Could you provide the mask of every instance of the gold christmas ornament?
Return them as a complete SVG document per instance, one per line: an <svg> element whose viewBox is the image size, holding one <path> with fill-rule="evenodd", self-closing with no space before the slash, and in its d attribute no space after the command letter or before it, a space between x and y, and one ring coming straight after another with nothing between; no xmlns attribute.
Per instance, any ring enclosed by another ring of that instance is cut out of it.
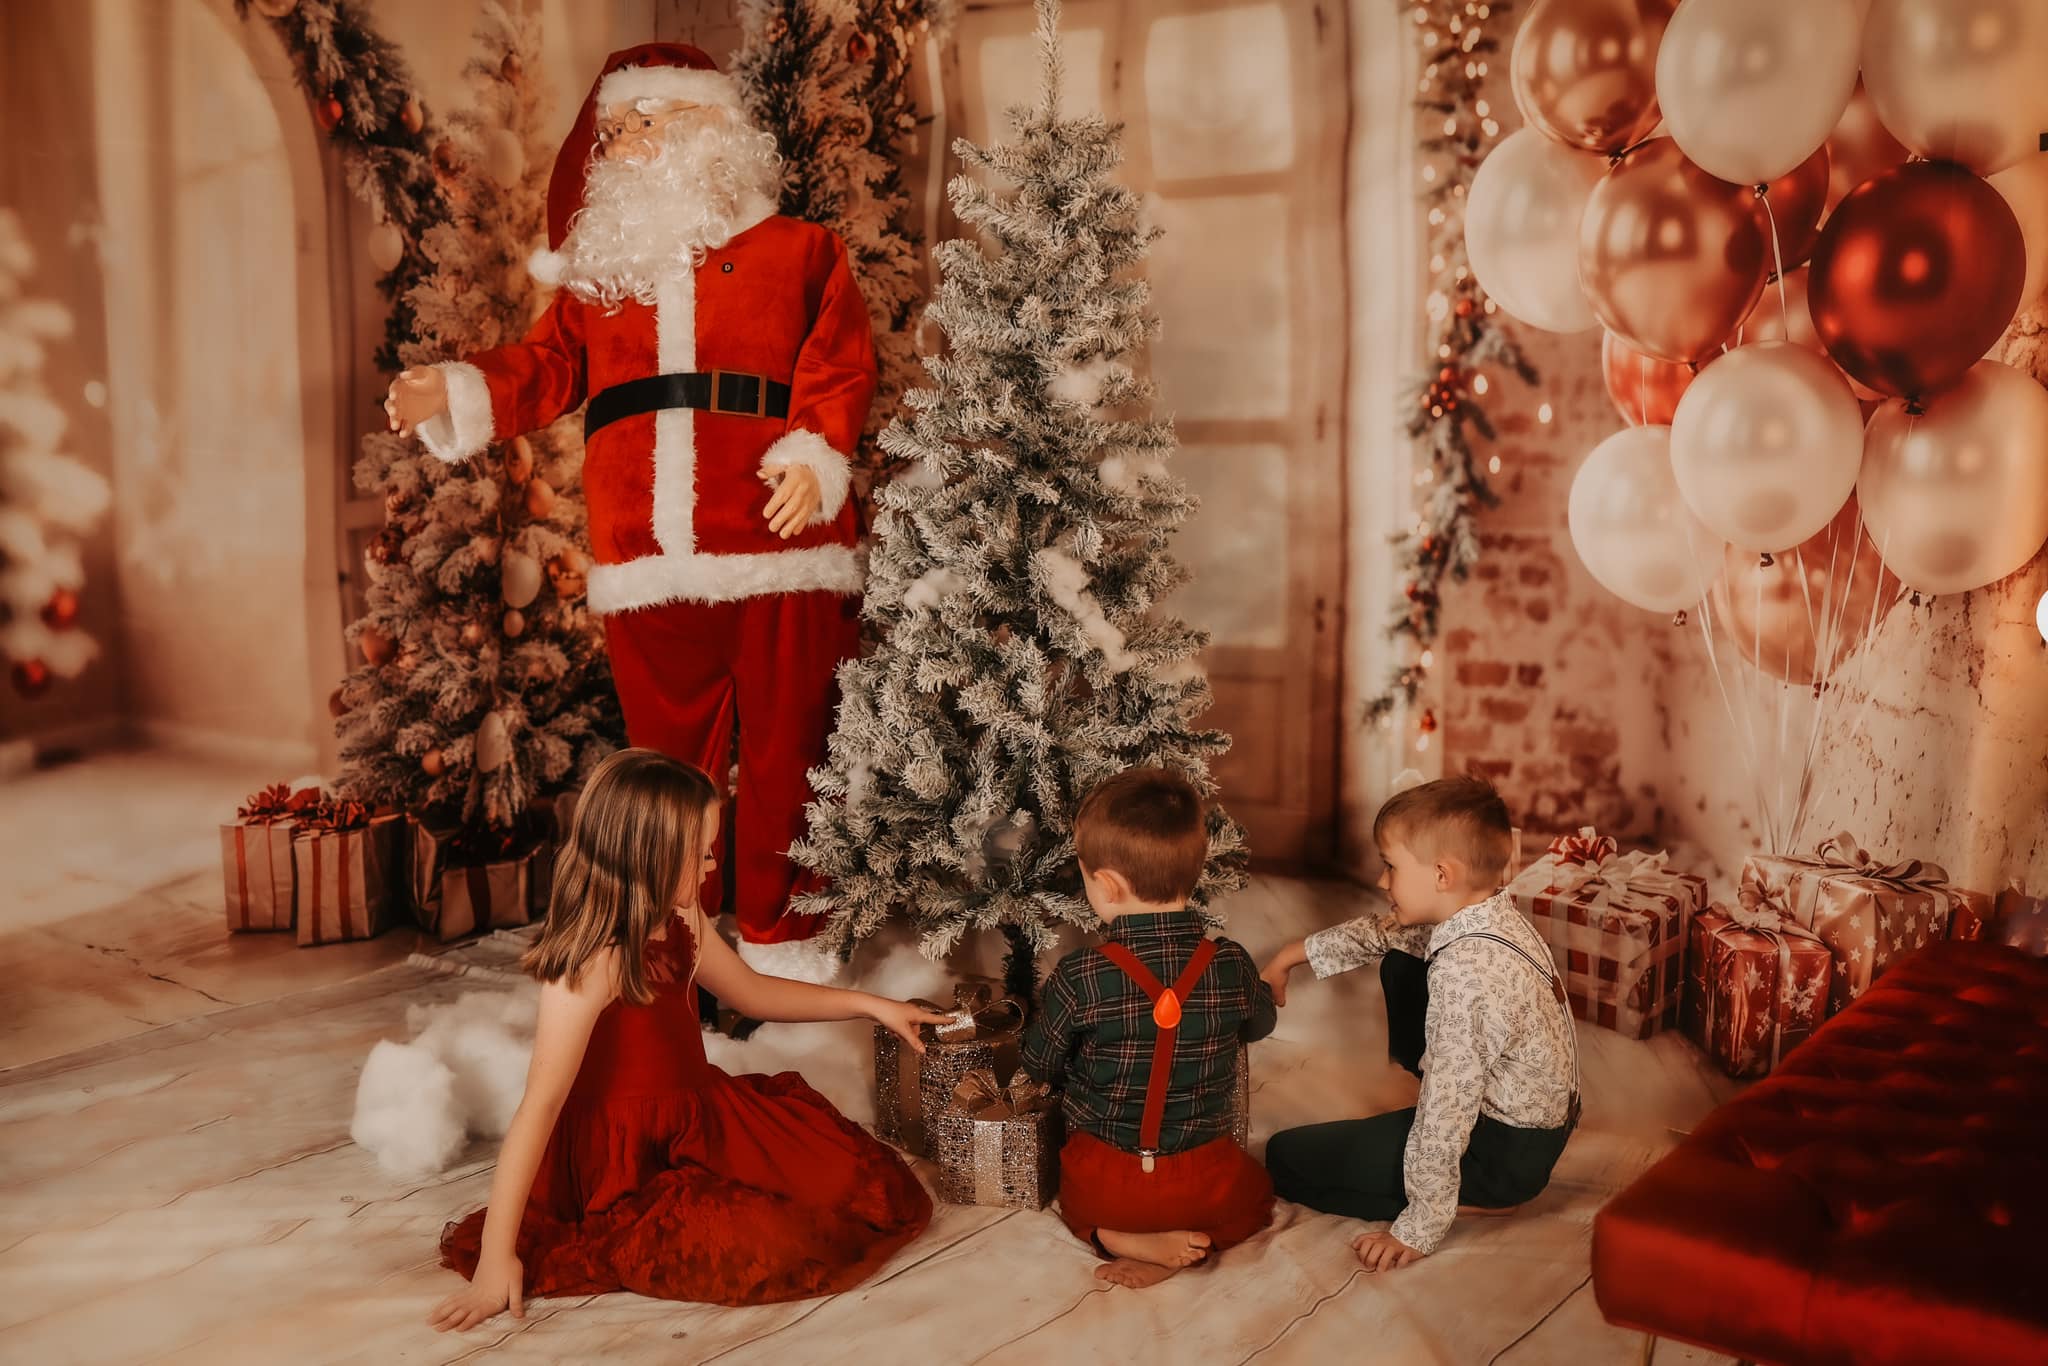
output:
<svg viewBox="0 0 2048 1366"><path fill-rule="evenodd" d="M523 63L516 52L507 52L501 63L500 70L501 78L509 83L517 84L523 78Z"/></svg>
<svg viewBox="0 0 2048 1366"><path fill-rule="evenodd" d="M396 268L404 257L404 237L396 226L387 221L373 226L367 236L367 251L370 261L379 271L388 272Z"/></svg>
<svg viewBox="0 0 2048 1366"><path fill-rule="evenodd" d="M546 567L547 576L557 598L565 602L582 598L587 590L587 561L580 551L569 548L550 558Z"/></svg>
<svg viewBox="0 0 2048 1366"><path fill-rule="evenodd" d="M514 438L504 453L504 470L509 481L515 484L524 484L532 476L535 466L535 453L527 437L519 436Z"/></svg>
<svg viewBox="0 0 2048 1366"><path fill-rule="evenodd" d="M511 746L509 731L503 714L495 711L487 714L477 733L475 748L477 769L481 772L495 772L509 759Z"/></svg>
<svg viewBox="0 0 2048 1366"><path fill-rule="evenodd" d="M343 697L342 687L338 686L330 693L328 704L331 717L338 719L346 715L349 708Z"/></svg>
<svg viewBox="0 0 2048 1366"><path fill-rule="evenodd" d="M507 609L503 616L502 625L503 632L506 637L515 639L523 635L527 625L526 615L517 608Z"/></svg>
<svg viewBox="0 0 2048 1366"><path fill-rule="evenodd" d="M503 187L511 187L517 184L525 171L525 151L517 134L508 129L491 130L484 139L484 158L486 170L494 182Z"/></svg>
<svg viewBox="0 0 2048 1366"><path fill-rule="evenodd" d="M375 626L366 626L359 634L357 643L360 651L369 664L381 667L392 659L396 651L396 644L393 638Z"/></svg>
<svg viewBox="0 0 2048 1366"><path fill-rule="evenodd" d="M417 97L408 97L400 111L400 123L406 133L416 135L422 131L424 124L424 116L423 109Z"/></svg>
<svg viewBox="0 0 2048 1366"><path fill-rule="evenodd" d="M517 550L509 550L504 553L501 563L501 586L503 599L508 606L523 609L531 604L540 591L543 577L542 566L531 556Z"/></svg>
<svg viewBox="0 0 2048 1366"><path fill-rule="evenodd" d="M420 767L428 777L438 777L445 771L446 765L445 756L439 748L429 749L421 756Z"/></svg>
<svg viewBox="0 0 2048 1366"><path fill-rule="evenodd" d="M525 491L525 504L528 515L535 520L545 519L552 512L557 500L557 493L545 478L536 476L527 483Z"/></svg>
<svg viewBox="0 0 2048 1366"><path fill-rule="evenodd" d="M476 621L468 621L460 628L459 639L464 646L473 650L481 648L486 639L486 633L481 623Z"/></svg>

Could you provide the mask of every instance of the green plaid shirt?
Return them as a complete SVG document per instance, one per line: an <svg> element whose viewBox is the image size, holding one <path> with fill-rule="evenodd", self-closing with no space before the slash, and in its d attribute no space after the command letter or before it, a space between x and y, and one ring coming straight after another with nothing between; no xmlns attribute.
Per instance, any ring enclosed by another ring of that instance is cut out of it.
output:
<svg viewBox="0 0 2048 1366"><path fill-rule="evenodd" d="M1066 1124L1126 1151L1137 1151L1152 1054L1158 1031L1147 994L1100 951L1088 947L1063 957L1045 982L1038 1010L1023 1036L1021 1065L1031 1078L1061 1088ZM1236 1047L1266 1037L1278 1018L1270 990L1247 952L1234 941L1218 938L1216 954L1183 1007L1160 1138L1161 1153L1184 1152L1225 1134ZM1168 988L1181 975L1206 931L1199 912L1187 911L1118 917L1106 936L1124 945Z"/></svg>

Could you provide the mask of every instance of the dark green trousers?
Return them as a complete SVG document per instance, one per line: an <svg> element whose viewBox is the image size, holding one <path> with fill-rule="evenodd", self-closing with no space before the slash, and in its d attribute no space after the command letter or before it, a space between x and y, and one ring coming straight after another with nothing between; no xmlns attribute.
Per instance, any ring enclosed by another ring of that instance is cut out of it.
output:
<svg viewBox="0 0 2048 1366"><path fill-rule="evenodd" d="M1366 1118L1326 1122L1277 1132L1269 1141L1265 1159L1278 1196L1322 1211L1369 1220L1392 1220L1408 1204L1403 1176L1405 1147L1416 1112L1411 1108ZM1570 1124L1552 1129L1519 1128L1481 1115L1461 1162L1460 1204L1499 1208L1525 1203L1543 1190L1570 1134ZM1421 961L1396 951L1383 958L1381 975L1388 1004L1390 1051L1410 1071L1418 1070L1427 1005L1426 970Z"/></svg>

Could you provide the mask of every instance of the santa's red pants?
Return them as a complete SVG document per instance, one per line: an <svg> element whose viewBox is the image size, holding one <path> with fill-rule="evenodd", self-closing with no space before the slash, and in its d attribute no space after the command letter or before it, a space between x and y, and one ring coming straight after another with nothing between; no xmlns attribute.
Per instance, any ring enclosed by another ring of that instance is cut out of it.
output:
<svg viewBox="0 0 2048 1366"><path fill-rule="evenodd" d="M817 884L788 858L787 851L806 831L804 806L812 797L806 770L823 762L837 702L835 667L858 651L860 598L819 591L753 597L731 602L665 604L606 616L607 646L630 742L700 766L723 789L730 771L735 727L738 733L738 792L723 817L730 832L732 907L744 941L763 944L808 939L824 924L819 917L788 914L790 896ZM703 888L705 910L718 912L724 876L716 873Z"/></svg>
<svg viewBox="0 0 2048 1366"><path fill-rule="evenodd" d="M1088 1242L1099 1229L1137 1233L1188 1231L1207 1233L1216 1252L1241 1242L1263 1229L1271 1219L1274 1197L1269 1175L1228 1135L1181 1153L1158 1156L1152 1173L1143 1172L1141 1156L1124 1151L1085 1132L1076 1132L1065 1142L1060 1155L1059 1201L1063 1220L1076 1236Z"/></svg>

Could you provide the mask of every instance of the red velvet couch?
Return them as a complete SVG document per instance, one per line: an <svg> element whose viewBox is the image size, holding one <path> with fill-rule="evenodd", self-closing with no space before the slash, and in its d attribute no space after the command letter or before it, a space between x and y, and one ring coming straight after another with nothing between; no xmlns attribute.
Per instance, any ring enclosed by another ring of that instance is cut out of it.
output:
<svg viewBox="0 0 2048 1366"><path fill-rule="evenodd" d="M1602 1210L1595 1220L1592 1259L1596 1299L1609 1321L1768 1363L1905 1363L2048 1363L2048 962L1996 944L1943 942L1896 964L1858 1001L1786 1058L1776 1073L1709 1115L1689 1137Z"/></svg>

